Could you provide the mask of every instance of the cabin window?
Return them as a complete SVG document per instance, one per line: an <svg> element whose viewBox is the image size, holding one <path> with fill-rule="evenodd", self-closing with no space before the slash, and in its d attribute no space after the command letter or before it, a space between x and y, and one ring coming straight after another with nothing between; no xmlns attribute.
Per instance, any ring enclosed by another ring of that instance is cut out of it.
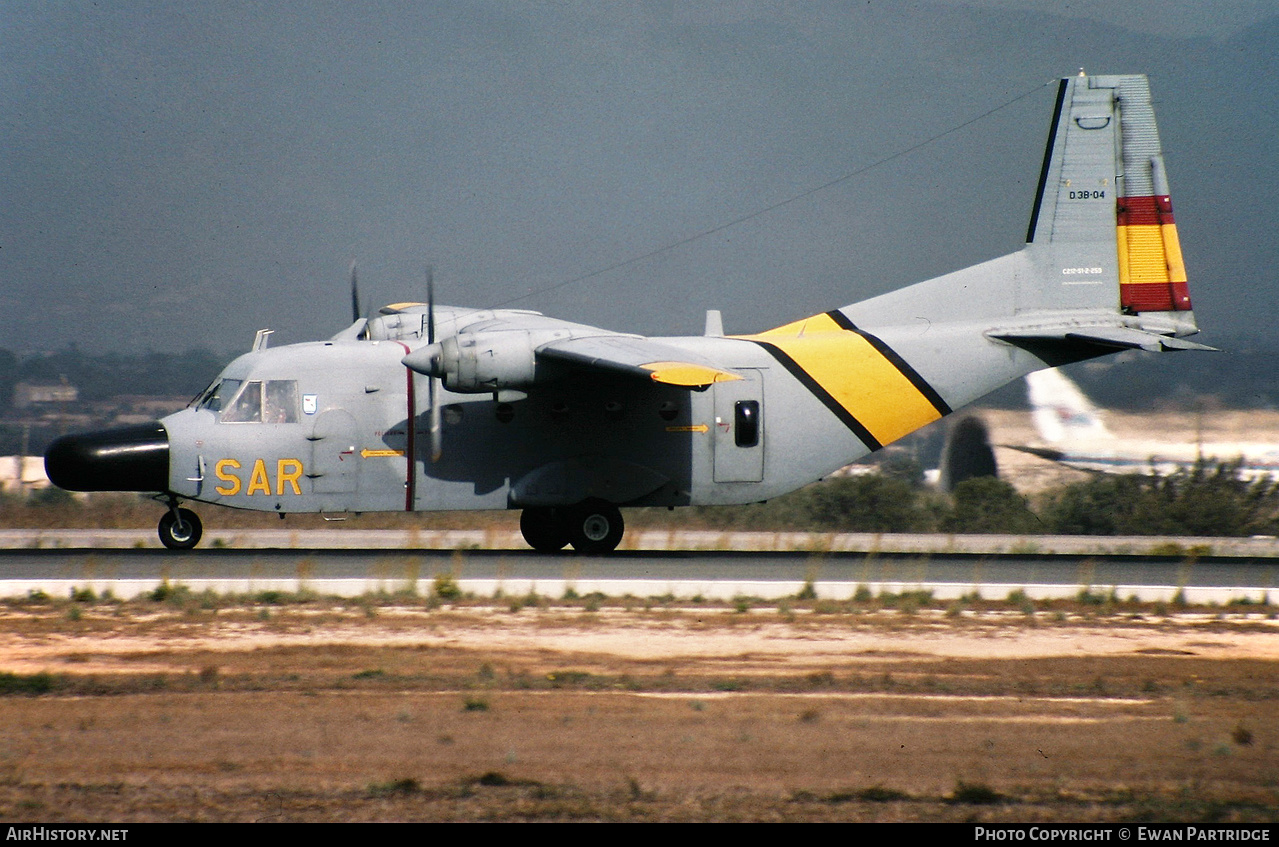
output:
<svg viewBox="0 0 1279 847"><path fill-rule="evenodd" d="M754 400L736 402L734 411L735 423L735 445L741 447L753 447L759 443L759 402Z"/></svg>
<svg viewBox="0 0 1279 847"><path fill-rule="evenodd" d="M287 380L255 381L248 381L237 396L222 412L220 421L224 423L296 423L298 419L297 385L295 381Z"/></svg>

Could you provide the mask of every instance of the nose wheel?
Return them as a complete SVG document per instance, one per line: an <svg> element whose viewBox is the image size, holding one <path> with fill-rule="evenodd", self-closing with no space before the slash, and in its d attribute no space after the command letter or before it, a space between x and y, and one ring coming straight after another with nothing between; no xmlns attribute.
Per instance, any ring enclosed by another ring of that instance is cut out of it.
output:
<svg viewBox="0 0 1279 847"><path fill-rule="evenodd" d="M194 548L200 541L202 534L202 524L197 515L190 510L174 506L159 519L158 534L162 543L166 548L176 550L186 550Z"/></svg>

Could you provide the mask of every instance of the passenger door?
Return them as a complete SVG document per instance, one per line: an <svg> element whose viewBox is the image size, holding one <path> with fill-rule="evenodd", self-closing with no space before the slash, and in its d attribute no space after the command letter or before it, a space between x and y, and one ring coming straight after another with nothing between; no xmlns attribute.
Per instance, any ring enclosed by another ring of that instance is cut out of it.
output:
<svg viewBox="0 0 1279 847"><path fill-rule="evenodd" d="M715 411L713 477L715 482L759 482L763 478L765 442L763 383L762 372L756 369L735 369L744 379L715 383L713 387Z"/></svg>

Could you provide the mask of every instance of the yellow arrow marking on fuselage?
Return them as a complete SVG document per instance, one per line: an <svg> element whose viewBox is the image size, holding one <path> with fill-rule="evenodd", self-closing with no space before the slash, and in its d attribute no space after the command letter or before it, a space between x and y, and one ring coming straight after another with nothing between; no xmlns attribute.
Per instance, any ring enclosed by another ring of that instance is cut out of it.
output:
<svg viewBox="0 0 1279 847"><path fill-rule="evenodd" d="M690 432L705 433L709 431L708 425L700 424L701 425L681 426L670 426L666 427L666 432Z"/></svg>
<svg viewBox="0 0 1279 847"><path fill-rule="evenodd" d="M378 457L397 457L405 455L404 451L400 450L380 449L375 450L363 449L360 454L363 458Z"/></svg>

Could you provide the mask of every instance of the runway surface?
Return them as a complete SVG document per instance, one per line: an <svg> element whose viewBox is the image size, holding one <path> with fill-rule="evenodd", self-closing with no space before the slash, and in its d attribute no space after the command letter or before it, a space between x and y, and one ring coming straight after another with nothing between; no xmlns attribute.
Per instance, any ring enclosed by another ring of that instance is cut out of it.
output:
<svg viewBox="0 0 1279 847"><path fill-rule="evenodd" d="M950 536L835 536L709 533L698 540L707 548L712 540L722 549L699 549L685 538L684 549L621 550L607 557L536 554L509 537L450 538L446 533L414 533L411 539L399 531L244 532L184 554L148 546L142 531L65 531L23 536L0 531L0 596L23 597L34 591L61 597L83 587L128 599L166 582L221 593L310 590L324 595L353 596L374 592L429 594L438 575L448 574L462 590L482 596L538 594L552 599L573 591L580 595L725 599L743 596L777 600L811 588L821 598L844 599L863 589L875 594L927 590L940 600L972 594L999 600L1016 590L1038 599L1078 596L1080 591L1148 601L1170 601L1180 593L1190 603L1268 602L1279 595L1279 566L1274 539L1080 539L1060 537Z"/></svg>

